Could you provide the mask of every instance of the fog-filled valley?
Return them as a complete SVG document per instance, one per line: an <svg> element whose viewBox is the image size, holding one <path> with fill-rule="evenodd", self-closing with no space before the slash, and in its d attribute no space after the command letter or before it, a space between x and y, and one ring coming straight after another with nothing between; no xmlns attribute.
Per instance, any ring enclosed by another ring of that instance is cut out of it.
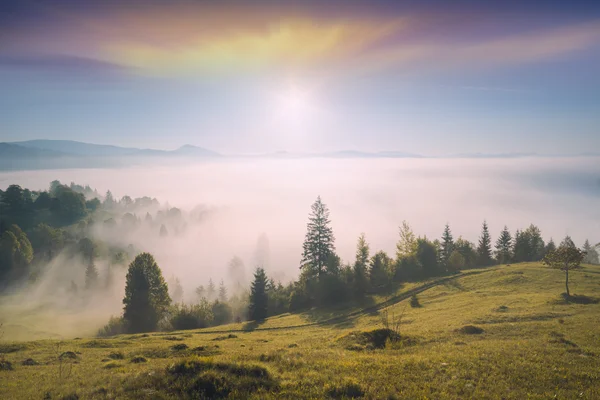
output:
<svg viewBox="0 0 600 400"><path fill-rule="evenodd" d="M439 239L447 222L456 238L461 237L476 243L484 220L488 223L493 242L505 225L513 232L536 223L546 241L552 238L558 242L568 234L579 247L587 238L596 243L600 224L600 209L596 206L600 195L600 161L596 158L573 158L449 159L230 160L171 167L158 166L117 169L95 169L23 171L0 174L0 187L3 191L12 183L31 190L48 190L51 181L89 185L103 201L109 189L117 202L126 195L132 199L150 197L142 204L127 203L112 212L98 210L88 216L87 235L103 244L105 257L98 257L96 264L101 280L112 279L111 289L72 301L71 284L83 289L86 269L84 260L64 250L40 269L35 284L21 284L3 298L0 313L6 335L12 339L23 339L94 334L108 319L121 313L126 267L110 268L111 258L119 248L131 259L139 252L147 251L153 254L165 278L172 285L176 277L182 285L183 297L177 300L192 303L197 299L196 287L208 284L210 278L217 286L222 279L231 296L247 292L255 266L263 266L269 277L284 284L298 278L302 247L310 205L319 195L329 208L337 253L343 263L353 263L357 238L364 232L373 252L382 250L392 256L396 253L399 226L404 220L409 222L416 235ZM230 266L234 256L242 260L236 268Z"/></svg>

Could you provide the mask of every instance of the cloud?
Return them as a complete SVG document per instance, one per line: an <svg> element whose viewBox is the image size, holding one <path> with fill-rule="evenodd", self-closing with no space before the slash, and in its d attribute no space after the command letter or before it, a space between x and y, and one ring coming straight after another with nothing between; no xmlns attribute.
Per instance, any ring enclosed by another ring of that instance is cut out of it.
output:
<svg viewBox="0 0 600 400"><path fill-rule="evenodd" d="M5 37L11 39L6 48L55 53L137 68L139 73L170 76L257 72L331 72L344 74L371 73L383 70L406 71L432 71L451 68L491 68L537 62L592 48L600 43L600 21L570 23L565 26L536 25L534 18L528 25L507 25L491 33L482 28L487 20L496 21L491 11L466 18L463 13L441 14L432 10L409 11L405 8L387 12L361 12L361 9L337 5L336 13L312 6L292 7L259 5L254 7L222 4L177 3L168 5L104 8L95 13L52 8L48 20L35 29L10 30Z"/></svg>

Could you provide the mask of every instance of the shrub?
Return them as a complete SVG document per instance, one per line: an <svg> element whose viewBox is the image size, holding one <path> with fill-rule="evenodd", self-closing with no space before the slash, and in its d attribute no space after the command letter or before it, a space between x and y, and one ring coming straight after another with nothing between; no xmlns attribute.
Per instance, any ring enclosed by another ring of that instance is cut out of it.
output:
<svg viewBox="0 0 600 400"><path fill-rule="evenodd" d="M333 386L329 386L326 390L327 395L332 398L349 398L351 399L363 397L365 393L359 383L353 380L349 380L337 385Z"/></svg>
<svg viewBox="0 0 600 400"><path fill-rule="evenodd" d="M97 336L103 337L107 337L112 336L123 334L127 332L125 320L121 317L111 317L108 323L98 331Z"/></svg>
<svg viewBox="0 0 600 400"><path fill-rule="evenodd" d="M484 333L484 330L482 328L472 325L467 325L457 330L459 333L468 334L480 334Z"/></svg>
<svg viewBox="0 0 600 400"><path fill-rule="evenodd" d="M410 302L410 306L413 308L417 308L421 307L421 305L418 298L416 294L413 294L411 297Z"/></svg>
<svg viewBox="0 0 600 400"><path fill-rule="evenodd" d="M203 301L199 304L189 306L181 304L176 305L170 310L168 319L173 329L177 330L196 329L205 328L211 325L213 318L213 314L207 301Z"/></svg>
<svg viewBox="0 0 600 400"><path fill-rule="evenodd" d="M232 321L233 317L233 312L231 307L226 303L217 301L212 305L213 323L215 325L219 325L226 324Z"/></svg>

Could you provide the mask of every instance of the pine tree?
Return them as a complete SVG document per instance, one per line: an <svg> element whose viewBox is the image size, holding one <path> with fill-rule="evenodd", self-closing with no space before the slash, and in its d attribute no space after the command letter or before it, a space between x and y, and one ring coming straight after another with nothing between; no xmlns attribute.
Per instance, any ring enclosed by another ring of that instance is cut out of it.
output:
<svg viewBox="0 0 600 400"><path fill-rule="evenodd" d="M531 247L529 237L526 233L521 231L517 230L515 234L514 244L513 249L513 262L521 262L530 261Z"/></svg>
<svg viewBox="0 0 600 400"><path fill-rule="evenodd" d="M545 251L545 244L543 238L542 239L540 228L532 224L522 233L527 235L529 244L529 255L525 261L539 261L543 258Z"/></svg>
<svg viewBox="0 0 600 400"><path fill-rule="evenodd" d="M326 270L326 264L335 250L334 243L334 237L329 218L329 211L327 207L321 200L320 195L313 205L307 226L307 231L303 247L303 251L301 263L301 268L308 270L311 276L321 276Z"/></svg>
<svg viewBox="0 0 600 400"><path fill-rule="evenodd" d="M447 268L449 260L453 250L454 246L453 238L448 224L446 224L442 237L441 245L440 258L440 264L445 268Z"/></svg>
<svg viewBox="0 0 600 400"><path fill-rule="evenodd" d="M492 253L492 249L491 238L489 233L488 226L486 221L484 221L482 227L482 232L480 237L478 246L477 250L478 256L478 261L479 265L484 266L488 266L493 264Z"/></svg>
<svg viewBox="0 0 600 400"><path fill-rule="evenodd" d="M496 258L497 262L503 264L509 263L511 259L511 254L512 238L508 229L505 225L496 242L495 250Z"/></svg>
<svg viewBox="0 0 600 400"><path fill-rule="evenodd" d="M201 300L206 298L206 291L203 285L201 285L197 287L195 291L197 296L198 296L198 299Z"/></svg>
<svg viewBox="0 0 600 400"><path fill-rule="evenodd" d="M416 237L407 221L403 221L399 231L400 238L396 246L397 248L397 252L396 254L398 260L403 256L407 256L414 253L416 246Z"/></svg>
<svg viewBox="0 0 600 400"><path fill-rule="evenodd" d="M160 228L159 234L161 237L165 237L168 236L168 231L165 225L163 223Z"/></svg>
<svg viewBox="0 0 600 400"><path fill-rule="evenodd" d="M97 287L98 279L98 272L93 261L91 259L86 268L85 275L85 288L88 289L93 289Z"/></svg>
<svg viewBox="0 0 600 400"><path fill-rule="evenodd" d="M576 247L573 241L569 235L567 235L560 244L559 246L560 248L567 247L572 248L576 248Z"/></svg>
<svg viewBox="0 0 600 400"><path fill-rule="evenodd" d="M544 255L547 255L556 250L556 246L552 238L551 238L549 242L546 245L544 251Z"/></svg>
<svg viewBox="0 0 600 400"><path fill-rule="evenodd" d="M385 287L389 284L390 280L389 268L391 263L391 261L387 255L384 251L379 251L372 257L369 272L369 278L371 285L374 289L381 289Z"/></svg>
<svg viewBox="0 0 600 400"><path fill-rule="evenodd" d="M356 258L353 269L354 281L354 289L355 295L359 298L363 296L367 292L368 286L368 279L367 272L369 261L369 255L370 249L363 232L358 240L356 254Z"/></svg>
<svg viewBox="0 0 600 400"><path fill-rule="evenodd" d="M249 300L249 319L253 321L259 321L264 320L267 316L268 299L267 290L267 277L264 269L259 267L256 270L254 274L254 280L251 285L251 290Z"/></svg>
<svg viewBox="0 0 600 400"><path fill-rule="evenodd" d="M590 264L598 264L599 262L599 256L597 250L588 242L590 241L586 239L583 246L582 250L586 253L585 255L584 262Z"/></svg>
<svg viewBox="0 0 600 400"><path fill-rule="evenodd" d="M228 301L228 298L227 289L224 284L224 281L222 280L220 281L219 292L219 301L224 303Z"/></svg>
<svg viewBox="0 0 600 400"><path fill-rule="evenodd" d="M168 283L169 289L169 294L173 302L176 303L182 302L183 298L184 291L179 279L178 278L173 276L170 280L169 285Z"/></svg>
<svg viewBox="0 0 600 400"><path fill-rule="evenodd" d="M207 299L209 302L213 301L216 297L216 289L214 284L212 280L212 278L209 279L209 284L207 290Z"/></svg>

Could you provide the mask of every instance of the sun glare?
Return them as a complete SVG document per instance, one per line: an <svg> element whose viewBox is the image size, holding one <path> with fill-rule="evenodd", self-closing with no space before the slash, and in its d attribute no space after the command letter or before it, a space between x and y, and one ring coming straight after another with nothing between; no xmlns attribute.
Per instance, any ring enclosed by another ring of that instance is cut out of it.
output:
<svg viewBox="0 0 600 400"><path fill-rule="evenodd" d="M301 121L307 119L310 113L312 106L310 93L304 88L296 85L293 85L288 87L279 94L276 99L278 112L280 118L289 121Z"/></svg>

